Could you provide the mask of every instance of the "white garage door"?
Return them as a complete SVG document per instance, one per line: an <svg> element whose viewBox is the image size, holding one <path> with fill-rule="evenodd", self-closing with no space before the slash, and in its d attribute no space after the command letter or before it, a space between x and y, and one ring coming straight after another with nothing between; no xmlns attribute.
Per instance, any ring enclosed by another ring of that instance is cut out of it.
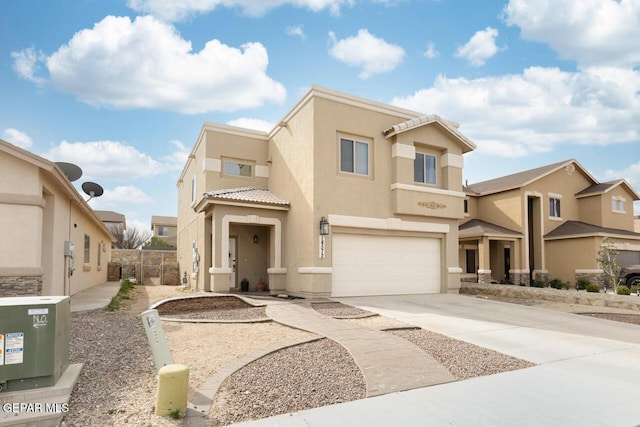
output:
<svg viewBox="0 0 640 427"><path fill-rule="evenodd" d="M391 237L343 234L333 234L332 239L332 262L333 266L332 283L332 296L392 295L397 294L440 293L440 242L436 238Z"/></svg>

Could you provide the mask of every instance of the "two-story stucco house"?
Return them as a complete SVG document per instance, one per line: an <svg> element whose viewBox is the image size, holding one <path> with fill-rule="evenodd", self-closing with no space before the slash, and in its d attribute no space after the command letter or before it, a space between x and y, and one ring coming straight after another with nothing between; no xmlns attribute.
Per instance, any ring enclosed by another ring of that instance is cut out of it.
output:
<svg viewBox="0 0 640 427"><path fill-rule="evenodd" d="M177 217L167 216L157 216L153 215L151 219L151 229L153 233L153 237L157 237L162 239L172 246L175 246L177 241Z"/></svg>
<svg viewBox="0 0 640 427"><path fill-rule="evenodd" d="M182 272L187 272L191 287L218 292L241 290L243 282L252 291L260 281L267 282L270 292L310 297L455 292L460 288L460 271L458 259L458 224L464 218L462 182L463 154L475 149L475 145L460 133L456 124L443 119L313 86L271 132L263 132L209 123L204 124L178 182L178 256Z"/></svg>
<svg viewBox="0 0 640 427"><path fill-rule="evenodd" d="M516 284L529 284L531 280L557 278L574 284L577 278L586 277L595 282L602 282L596 259L600 245L605 237L611 238L620 252L618 263L622 265L640 264L640 235L634 231L633 201L640 200L640 196L624 179L600 183L574 159L549 165L467 186L466 220L460 227L460 265L463 270L463 280L476 281L480 283L509 282Z"/></svg>
<svg viewBox="0 0 640 427"><path fill-rule="evenodd" d="M72 295L92 286L107 281L107 264L110 260L111 244L114 238L57 165L45 159L0 139L0 227L2 238L0 242L0 296L47 295Z"/></svg>

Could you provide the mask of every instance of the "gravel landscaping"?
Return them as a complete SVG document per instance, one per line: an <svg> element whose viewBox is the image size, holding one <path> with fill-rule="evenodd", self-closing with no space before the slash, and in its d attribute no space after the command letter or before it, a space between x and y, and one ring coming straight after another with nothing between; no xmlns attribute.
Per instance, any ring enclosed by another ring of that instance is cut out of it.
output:
<svg viewBox="0 0 640 427"><path fill-rule="evenodd" d="M212 296L210 297L193 297L166 301L157 307L158 313L161 317L180 319L206 320L219 321L248 321L266 319L268 318L264 306L255 306L248 303L239 298L232 296Z"/></svg>
<svg viewBox="0 0 640 427"><path fill-rule="evenodd" d="M210 413L211 425L224 425L247 420L260 418L365 398L366 387L363 375L349 354L342 346L328 339L322 339L317 341L288 348L268 355L242 368L225 381L218 392Z"/></svg>
<svg viewBox="0 0 640 427"><path fill-rule="evenodd" d="M323 302L319 303L312 303L311 305L313 309L322 314L327 316L339 318L351 318L373 316L377 316L377 314L355 307L340 303L341 302Z"/></svg>
<svg viewBox="0 0 640 427"><path fill-rule="evenodd" d="M594 312L592 313L577 313L579 314L587 316L600 318L603 319L640 325L640 314L609 313Z"/></svg>

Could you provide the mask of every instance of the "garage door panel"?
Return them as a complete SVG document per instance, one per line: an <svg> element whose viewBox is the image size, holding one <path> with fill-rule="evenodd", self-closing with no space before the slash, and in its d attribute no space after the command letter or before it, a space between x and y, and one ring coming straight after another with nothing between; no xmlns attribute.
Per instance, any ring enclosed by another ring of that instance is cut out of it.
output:
<svg viewBox="0 0 640 427"><path fill-rule="evenodd" d="M438 293L440 289L440 243L438 239L430 238L396 237L340 234L334 234L332 240L332 251L333 271L332 296L379 295L425 293Z"/></svg>

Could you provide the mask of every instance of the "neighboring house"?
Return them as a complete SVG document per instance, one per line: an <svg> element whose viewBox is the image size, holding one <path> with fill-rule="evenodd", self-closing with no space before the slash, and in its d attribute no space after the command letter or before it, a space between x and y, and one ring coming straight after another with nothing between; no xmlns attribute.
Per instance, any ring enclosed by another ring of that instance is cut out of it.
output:
<svg viewBox="0 0 640 427"><path fill-rule="evenodd" d="M640 233L640 216L636 216L634 219L634 231L638 233Z"/></svg>
<svg viewBox="0 0 640 427"><path fill-rule="evenodd" d="M113 237L56 164L4 141L0 140L0 225L2 237L0 241L0 296L37 295L71 295L107 280L107 269Z"/></svg>
<svg viewBox="0 0 640 427"><path fill-rule="evenodd" d="M304 96L270 133L210 123L204 124L178 182L178 255L182 273L188 273L192 287L218 292L240 290L244 281L252 291L260 281L268 282L270 292L312 297L335 296L457 292L461 283L458 259L458 226L463 217L462 167L464 154L474 149L474 144L461 134L455 124L434 115L430 116L314 86Z"/></svg>
<svg viewBox="0 0 640 427"><path fill-rule="evenodd" d="M153 232L153 237L158 237L162 239L172 246L176 246L177 242L177 217L163 216L152 216L151 223L151 229Z"/></svg>
<svg viewBox="0 0 640 427"><path fill-rule="evenodd" d="M113 231L122 233L126 228L126 220L125 215L113 211L93 210L96 215L110 231Z"/></svg>
<svg viewBox="0 0 640 427"><path fill-rule="evenodd" d="M516 284L529 284L532 279L539 278L543 280L557 278L574 284L577 278L586 277L593 281L601 281L596 260L599 247L604 237L611 237L620 253L618 260L620 265L640 263L640 234L634 232L633 202L640 199L640 195L623 179L600 183L575 160L568 160L546 166L466 186L467 199L465 203L467 221L460 225L460 265L463 270L463 280L476 281L480 283L509 282Z"/></svg>

